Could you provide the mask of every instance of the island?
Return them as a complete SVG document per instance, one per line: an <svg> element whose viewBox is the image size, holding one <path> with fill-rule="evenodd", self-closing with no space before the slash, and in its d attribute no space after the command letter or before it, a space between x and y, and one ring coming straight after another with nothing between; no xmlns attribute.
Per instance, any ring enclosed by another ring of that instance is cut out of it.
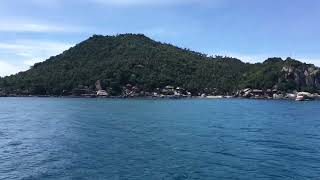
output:
<svg viewBox="0 0 320 180"><path fill-rule="evenodd" d="M320 87L320 68L312 64L307 64L289 57L285 59L274 57L269 58L263 62L254 64L246 63L236 58L223 56L211 56L169 44L155 41L142 34L122 34L114 36L95 35L60 54L52 57L43 62L34 64L29 70L5 77L0 78L0 96L28 96L95 97L121 97L125 98L140 97L171 98L230 98L281 99L308 100L319 99Z"/></svg>

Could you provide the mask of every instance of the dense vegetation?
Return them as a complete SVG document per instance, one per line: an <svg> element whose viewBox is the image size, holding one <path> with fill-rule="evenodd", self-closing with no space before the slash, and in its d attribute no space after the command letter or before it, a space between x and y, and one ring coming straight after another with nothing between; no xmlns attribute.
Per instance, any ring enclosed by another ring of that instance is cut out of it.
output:
<svg viewBox="0 0 320 180"><path fill-rule="evenodd" d="M87 86L90 90L96 90L94 85L97 80L101 81L103 87L115 95L121 94L121 88L127 84L131 84L140 88L141 90L150 92L157 88L162 88L168 85L183 87L193 93L196 93L205 91L221 93L232 93L244 87L249 87L262 89L277 88L284 90L299 90L305 88L314 91L319 89L316 84L306 84L295 81L295 77L286 77L282 69L285 66L295 67L296 69L314 67L313 65L307 65L291 59L284 60L277 58L273 58L268 60L263 63L253 64L244 63L239 60L234 58L217 56L215 57L207 57L206 55L188 50L179 48L169 44L160 43L152 40L140 34L125 34L114 36L102 36L96 35L57 56L52 57L45 61L34 65L30 70L0 79L0 88L6 92L20 94L53 95L61 95L65 92L69 92L76 88Z"/></svg>

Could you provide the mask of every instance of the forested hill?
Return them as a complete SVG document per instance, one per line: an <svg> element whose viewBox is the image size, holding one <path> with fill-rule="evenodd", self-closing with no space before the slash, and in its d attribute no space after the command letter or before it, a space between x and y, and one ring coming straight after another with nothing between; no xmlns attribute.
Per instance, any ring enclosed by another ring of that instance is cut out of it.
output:
<svg viewBox="0 0 320 180"><path fill-rule="evenodd" d="M278 58L272 58L267 60L263 63L253 64L244 63L238 59L227 57L208 57L207 55L155 41L141 34L124 34L115 36L105 36L95 35L59 55L50 58L44 62L35 64L30 70L0 79L0 91L7 93L41 95L62 95L75 89L84 87L91 90L96 90L95 83L100 80L102 88L107 90L110 94L119 95L123 92L123 87L129 84L136 87L141 91L148 92L167 86L181 87L194 94L200 93L205 91L223 94L232 93L240 89L247 87L261 89L277 89L283 91L301 90L316 91L320 90L320 73L319 69L313 65L303 63L289 58L285 60Z"/></svg>

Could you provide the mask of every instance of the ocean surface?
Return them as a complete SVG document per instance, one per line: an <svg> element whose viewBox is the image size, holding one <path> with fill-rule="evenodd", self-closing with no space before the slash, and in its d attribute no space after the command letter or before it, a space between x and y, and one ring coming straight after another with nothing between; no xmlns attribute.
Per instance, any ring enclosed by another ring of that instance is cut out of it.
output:
<svg viewBox="0 0 320 180"><path fill-rule="evenodd" d="M306 102L298 102L292 101L223 99L219 100L197 99L171 100L131 99L79 99L57 98L0 98L0 180L18 179L29 180L91 179L116 180L181 180L188 179L211 180L232 179L255 180L259 179L286 180L320 179L320 101Z"/></svg>

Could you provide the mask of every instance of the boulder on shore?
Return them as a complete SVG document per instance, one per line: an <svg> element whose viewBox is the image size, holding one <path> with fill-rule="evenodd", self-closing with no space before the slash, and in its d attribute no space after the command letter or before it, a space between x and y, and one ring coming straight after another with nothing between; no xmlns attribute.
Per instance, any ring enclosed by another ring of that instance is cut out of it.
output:
<svg viewBox="0 0 320 180"><path fill-rule="evenodd" d="M273 94L273 99L283 99L284 98L283 94Z"/></svg>
<svg viewBox="0 0 320 180"><path fill-rule="evenodd" d="M97 92L97 96L108 96L108 93L104 90L98 90Z"/></svg>
<svg viewBox="0 0 320 180"><path fill-rule="evenodd" d="M206 96L206 98L211 99L221 99L225 97L221 96Z"/></svg>

